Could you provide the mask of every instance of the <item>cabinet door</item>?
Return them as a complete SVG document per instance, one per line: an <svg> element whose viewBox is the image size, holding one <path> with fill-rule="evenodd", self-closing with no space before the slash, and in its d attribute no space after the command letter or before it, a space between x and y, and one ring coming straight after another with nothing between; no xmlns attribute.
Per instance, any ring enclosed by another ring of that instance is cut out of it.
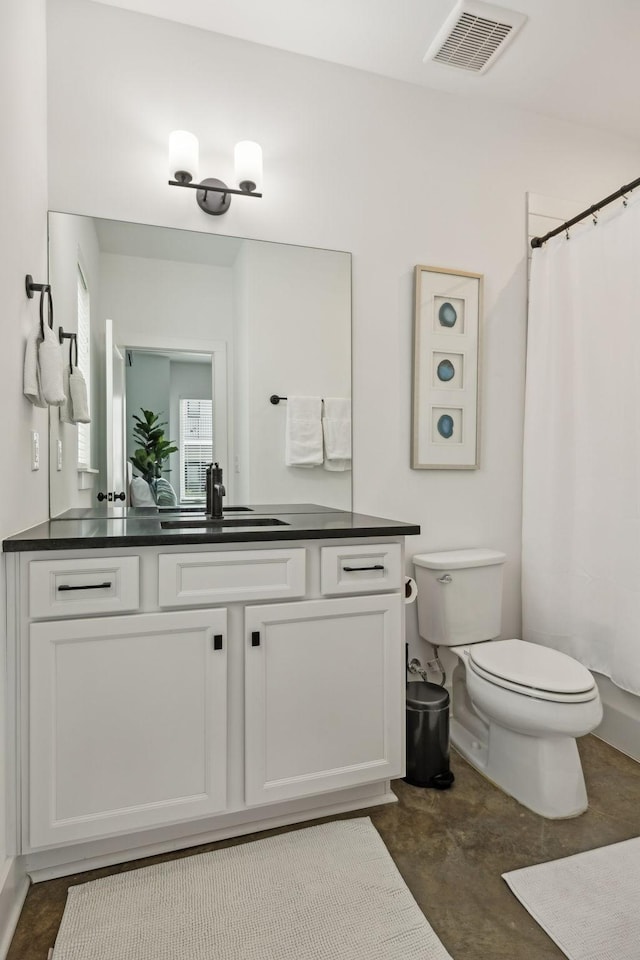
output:
<svg viewBox="0 0 640 960"><path fill-rule="evenodd" d="M27 841L32 848L135 830L224 811L226 803L226 668L227 648L226 609L37 623L30 626L29 831Z"/></svg>
<svg viewBox="0 0 640 960"><path fill-rule="evenodd" d="M402 775L404 768L404 685L403 681L404 651L401 598L397 595L321 600L246 608L245 622L245 735L246 739L245 798L249 806L314 794Z"/></svg>

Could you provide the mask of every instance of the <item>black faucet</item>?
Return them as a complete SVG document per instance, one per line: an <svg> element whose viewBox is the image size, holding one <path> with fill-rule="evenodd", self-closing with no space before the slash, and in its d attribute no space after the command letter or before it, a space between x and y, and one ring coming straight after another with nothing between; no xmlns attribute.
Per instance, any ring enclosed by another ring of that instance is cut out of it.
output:
<svg viewBox="0 0 640 960"><path fill-rule="evenodd" d="M223 473L222 469L217 462L208 465L206 469L206 513L208 518L215 519L223 519L223 499L226 492L223 483Z"/></svg>

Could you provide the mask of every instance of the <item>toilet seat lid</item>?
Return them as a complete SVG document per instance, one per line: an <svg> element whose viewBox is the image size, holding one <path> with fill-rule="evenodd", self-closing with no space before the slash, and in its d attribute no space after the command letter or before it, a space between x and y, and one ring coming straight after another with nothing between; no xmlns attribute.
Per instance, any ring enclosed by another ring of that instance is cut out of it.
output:
<svg viewBox="0 0 640 960"><path fill-rule="evenodd" d="M498 682L502 680L523 688L523 692L534 696L541 693L572 695L592 692L595 687L595 681L591 673L581 664L567 655L556 650L514 638L470 645L468 649L470 665L478 667L480 674Z"/></svg>

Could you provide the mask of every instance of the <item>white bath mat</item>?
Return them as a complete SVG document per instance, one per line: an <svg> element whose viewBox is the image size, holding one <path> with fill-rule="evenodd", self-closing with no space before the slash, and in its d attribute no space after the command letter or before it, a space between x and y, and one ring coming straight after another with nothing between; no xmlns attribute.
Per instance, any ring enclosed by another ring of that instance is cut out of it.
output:
<svg viewBox="0 0 640 960"><path fill-rule="evenodd" d="M638 960L640 956L640 837L572 856L506 873L502 876L519 900L570 960Z"/></svg>
<svg viewBox="0 0 640 960"><path fill-rule="evenodd" d="M54 960L452 960L415 903L379 835L367 817L313 827L217 851L184 858L117 875L71 888L53 954Z"/></svg>

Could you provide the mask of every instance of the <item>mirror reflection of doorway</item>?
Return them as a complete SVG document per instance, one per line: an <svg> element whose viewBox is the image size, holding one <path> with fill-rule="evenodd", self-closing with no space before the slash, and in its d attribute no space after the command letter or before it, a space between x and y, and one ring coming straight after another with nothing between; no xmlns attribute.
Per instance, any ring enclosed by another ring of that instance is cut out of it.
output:
<svg viewBox="0 0 640 960"><path fill-rule="evenodd" d="M126 429L127 459L134 477L141 478L142 470L134 464L141 460L135 454L140 448L140 431L135 433L136 422L146 422L147 412L159 418L153 422L154 432L162 431L162 439L168 441L175 450L164 458L160 467L161 482L151 494L159 505L170 506L178 504L196 505L205 501L205 466L215 459L216 449L213 426L214 422L213 410L214 392L211 356L172 350L149 350L123 347L125 356ZM146 505L136 501L141 486L133 483L132 505Z"/></svg>

